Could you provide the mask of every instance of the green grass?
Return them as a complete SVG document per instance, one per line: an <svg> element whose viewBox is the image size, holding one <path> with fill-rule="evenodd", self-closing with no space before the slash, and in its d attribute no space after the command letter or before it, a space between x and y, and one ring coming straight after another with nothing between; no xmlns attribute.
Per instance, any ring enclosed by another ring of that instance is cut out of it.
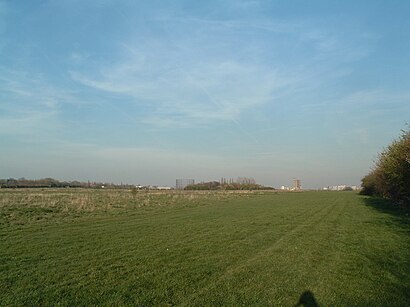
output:
<svg viewBox="0 0 410 307"><path fill-rule="evenodd" d="M410 301L410 235L409 218L389 209L384 201L363 197L351 192L253 193L210 193L206 192L184 193L138 193L135 197L128 191L56 190L1 190L0 195L0 305L8 306L19 305L192 305L204 306L235 305L255 305L294 306L304 291L311 291L319 305L406 306Z"/></svg>

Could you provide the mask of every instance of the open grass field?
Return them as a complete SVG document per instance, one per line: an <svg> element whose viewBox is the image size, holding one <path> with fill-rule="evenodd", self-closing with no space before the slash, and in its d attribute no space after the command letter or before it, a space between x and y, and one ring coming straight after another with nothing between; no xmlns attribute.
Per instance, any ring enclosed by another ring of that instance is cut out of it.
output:
<svg viewBox="0 0 410 307"><path fill-rule="evenodd" d="M130 191L84 190L0 190L0 306L27 305L161 305L185 305L209 306L232 305L295 306L304 292L309 290L312 294L306 298L323 306L408 306L410 302L410 226L408 216L387 209L385 201L360 196L352 192L315 192L285 193L263 192L246 193L196 192L139 193L133 196Z"/></svg>

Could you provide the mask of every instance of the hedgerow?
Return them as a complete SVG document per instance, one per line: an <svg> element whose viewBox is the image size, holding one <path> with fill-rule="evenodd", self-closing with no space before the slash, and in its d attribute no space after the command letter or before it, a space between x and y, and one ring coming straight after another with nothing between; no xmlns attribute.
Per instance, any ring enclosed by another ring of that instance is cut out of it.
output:
<svg viewBox="0 0 410 307"><path fill-rule="evenodd" d="M373 195L391 199L397 203L410 206L410 130L402 130L402 134L399 139L393 141L379 156L372 171L362 179L362 194L369 195Z"/></svg>

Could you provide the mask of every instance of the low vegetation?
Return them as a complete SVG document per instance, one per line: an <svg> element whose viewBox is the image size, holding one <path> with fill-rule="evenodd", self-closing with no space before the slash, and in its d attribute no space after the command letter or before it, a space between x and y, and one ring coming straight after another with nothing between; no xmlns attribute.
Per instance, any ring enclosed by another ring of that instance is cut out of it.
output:
<svg viewBox="0 0 410 307"><path fill-rule="evenodd" d="M410 264L408 260L410 242L408 217L397 215L384 200L358 195L353 192L315 192L285 193L254 191L188 191L154 192L123 190L61 189L0 189L0 306L40 305L52 306L101 305L182 305L205 306L236 305L290 306L309 298L324 306L406 306L410 300Z"/></svg>

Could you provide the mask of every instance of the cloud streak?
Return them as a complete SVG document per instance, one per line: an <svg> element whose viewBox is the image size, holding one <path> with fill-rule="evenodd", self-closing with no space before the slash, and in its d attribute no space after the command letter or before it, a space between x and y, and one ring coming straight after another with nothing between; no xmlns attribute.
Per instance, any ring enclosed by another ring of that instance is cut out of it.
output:
<svg viewBox="0 0 410 307"><path fill-rule="evenodd" d="M136 103L145 104L154 108L156 116L166 116L167 118L180 115L186 117L188 121L196 121L229 120L236 119L247 109L260 105L272 102L275 90L285 86L286 81L281 79L275 72L271 72L261 67L249 66L234 62L198 64L194 67L186 68L178 66L165 70L160 70L155 74L147 78L144 74L144 68L131 70L127 65L122 65L123 69L115 67L102 75L96 80L77 72L70 72L71 77L82 84L100 90L125 95L134 99Z"/></svg>
<svg viewBox="0 0 410 307"><path fill-rule="evenodd" d="M41 136L45 138L62 127L59 117L63 108L67 104L71 105L82 104L74 92L54 86L49 82L40 74L34 74L13 69L8 69L0 66L0 134L6 135L31 136Z"/></svg>
<svg viewBox="0 0 410 307"><path fill-rule="evenodd" d="M139 114L141 122L159 127L180 122L180 127L204 125L220 121L231 121L237 126L245 112L276 103L276 98L319 86L333 78L342 78L352 72L345 64L364 56L367 51L359 46L354 47L343 45L338 36L318 29L303 22L287 22L248 20L217 20L194 17L167 17L154 18L161 34L138 40L134 38L140 36L138 30L124 40L117 42L118 50L115 61L108 65L90 60L91 64L80 69L72 69L69 73L72 80L95 90L120 95L136 104L150 108L150 114ZM311 57L301 60L298 54L310 49ZM289 55L294 53L297 60L289 65Z"/></svg>

